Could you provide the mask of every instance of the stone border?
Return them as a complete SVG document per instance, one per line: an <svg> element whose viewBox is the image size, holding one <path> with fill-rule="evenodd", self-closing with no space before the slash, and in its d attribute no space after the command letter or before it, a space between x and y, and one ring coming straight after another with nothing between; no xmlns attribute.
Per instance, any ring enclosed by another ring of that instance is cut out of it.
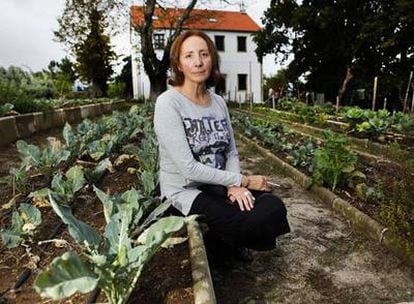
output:
<svg viewBox="0 0 414 304"><path fill-rule="evenodd" d="M193 287L194 297L194 304L215 304L216 300L211 276L204 244L201 231L198 222L192 221L187 224L187 230L189 242L190 256L192 268Z"/></svg>
<svg viewBox="0 0 414 304"><path fill-rule="evenodd" d="M51 112L38 112L12 116L0 117L0 147L6 146L21 138L29 137L37 132L47 130L56 127L62 127L66 122L71 123L76 123L81 121L86 118L90 118L100 116L104 114L109 114L114 110L121 108L126 102L124 101L115 101L113 102L107 102L96 104L91 104L65 108L55 110Z"/></svg>
<svg viewBox="0 0 414 304"><path fill-rule="evenodd" d="M349 203L327 189L316 185L312 185L309 190L315 194L325 203L341 214L350 222L352 226L360 230L368 236L382 244L397 256L414 266L414 248L407 246L405 241L400 237L393 233L388 229L358 209L354 207ZM258 143L238 133L237 135L239 139L248 144L252 145L264 156L270 159L275 165L281 169L281 173L290 177L303 187L306 188L311 184L311 178L301 172L283 161L266 149L258 145Z"/></svg>

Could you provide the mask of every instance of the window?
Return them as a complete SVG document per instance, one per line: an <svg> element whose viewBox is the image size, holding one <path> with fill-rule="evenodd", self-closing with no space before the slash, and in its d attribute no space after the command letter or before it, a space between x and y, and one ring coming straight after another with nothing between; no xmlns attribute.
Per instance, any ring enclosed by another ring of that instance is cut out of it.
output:
<svg viewBox="0 0 414 304"><path fill-rule="evenodd" d="M243 91L247 90L247 74L238 74L238 89L239 91Z"/></svg>
<svg viewBox="0 0 414 304"><path fill-rule="evenodd" d="M215 44L218 51L224 51L225 49L224 40L224 36L220 35L216 35L214 36L215 40Z"/></svg>
<svg viewBox="0 0 414 304"><path fill-rule="evenodd" d="M163 49L165 44L165 38L164 34L157 33L153 35L154 43L154 48L157 49Z"/></svg>
<svg viewBox="0 0 414 304"><path fill-rule="evenodd" d="M246 52L246 37L244 36L237 36L237 48L238 52Z"/></svg>

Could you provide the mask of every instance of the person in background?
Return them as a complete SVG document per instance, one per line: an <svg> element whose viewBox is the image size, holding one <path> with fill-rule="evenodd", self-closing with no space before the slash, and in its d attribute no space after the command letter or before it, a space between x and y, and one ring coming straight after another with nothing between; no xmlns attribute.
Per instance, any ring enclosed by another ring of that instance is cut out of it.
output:
<svg viewBox="0 0 414 304"><path fill-rule="evenodd" d="M287 211L282 201L272 193L267 177L260 175L245 176L240 173L239 159L228 110L223 98L208 89L217 84L221 77L217 50L211 40L205 33L197 31L189 31L181 34L173 43L170 53L170 61L172 76L170 80L171 88L161 94L156 101L154 119L154 128L158 139L160 168L159 175L161 196L172 202L173 210L182 215L199 214L199 220L207 224L209 229L204 235L209 261L222 265L235 259L251 261L251 256L246 247L257 251L274 249L276 244L275 238L290 231L287 219Z"/></svg>

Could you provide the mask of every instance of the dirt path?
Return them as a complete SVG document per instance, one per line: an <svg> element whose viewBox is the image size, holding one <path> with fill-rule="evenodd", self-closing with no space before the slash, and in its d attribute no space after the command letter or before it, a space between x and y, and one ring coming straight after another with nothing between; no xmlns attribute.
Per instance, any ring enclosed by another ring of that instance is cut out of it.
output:
<svg viewBox="0 0 414 304"><path fill-rule="evenodd" d="M292 232L278 239L278 248L272 251L259 253L254 252L255 260L251 265L241 265L231 270L212 270L214 284L218 302L223 304L238 303L252 304L257 303L319 303L359 303L363 304L378 303L397 303L414 301L414 269L403 263L375 242L368 239L350 227L345 219L330 209L311 194L294 183L291 179L278 175L276 169L248 146L238 143L242 161L242 170L247 173L264 174L271 176L274 181L284 185L283 189L275 189L275 194L282 198L287 207Z"/></svg>

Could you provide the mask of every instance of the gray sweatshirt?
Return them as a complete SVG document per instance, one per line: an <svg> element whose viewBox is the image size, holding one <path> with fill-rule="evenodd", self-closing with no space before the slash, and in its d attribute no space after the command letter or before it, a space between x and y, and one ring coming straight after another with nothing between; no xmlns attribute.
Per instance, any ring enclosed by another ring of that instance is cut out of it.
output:
<svg viewBox="0 0 414 304"><path fill-rule="evenodd" d="M209 91L211 102L208 106L197 105L175 89L170 89L159 96L156 102L154 118L154 126L159 145L160 169L159 176L161 191L161 196L171 201L173 205L185 215L189 213L193 201L201 191L197 189L200 185L207 184L228 186L235 185L240 186L241 180L239 158L236 148L228 110L224 100L219 96Z"/></svg>

